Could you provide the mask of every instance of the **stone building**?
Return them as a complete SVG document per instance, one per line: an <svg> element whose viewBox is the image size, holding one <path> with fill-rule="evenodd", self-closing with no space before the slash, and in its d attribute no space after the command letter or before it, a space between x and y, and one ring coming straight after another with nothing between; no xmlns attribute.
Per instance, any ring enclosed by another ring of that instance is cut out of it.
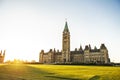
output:
<svg viewBox="0 0 120 80"><path fill-rule="evenodd" d="M104 44L101 44L100 48L98 50L96 47L93 49L92 50L91 45L86 45L84 49L83 49L81 45L79 49L76 48L74 51L70 51L70 31L69 31L67 22L66 21L62 36L62 51L57 50L57 52L54 48L53 50L51 49L50 48L49 52L44 52L44 50L41 50L39 57L39 62L42 63L91 63L106 64L110 62L110 61L107 48L106 47Z"/></svg>
<svg viewBox="0 0 120 80"><path fill-rule="evenodd" d="M1 49L0 56L0 63L3 63L4 62L5 54L5 50L4 50L3 54Z"/></svg>

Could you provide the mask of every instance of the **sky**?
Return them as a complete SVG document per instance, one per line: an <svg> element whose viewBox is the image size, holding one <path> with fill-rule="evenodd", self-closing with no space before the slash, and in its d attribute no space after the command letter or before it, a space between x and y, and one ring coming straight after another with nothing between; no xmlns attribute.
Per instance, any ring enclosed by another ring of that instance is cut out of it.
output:
<svg viewBox="0 0 120 80"><path fill-rule="evenodd" d="M101 42L105 44L108 50L109 54L109 56L112 62L120 62L120 31L120 0L0 0L0 50L6 50L6 52L5 61L10 60L18 59L32 61L30 60L34 60L38 61L39 59L39 54L42 49L46 52L48 52L50 48L51 49L56 49L62 50L62 34L65 24L66 19L67 19L68 25L70 32L71 37L70 38L71 40L70 49L73 50L80 47L81 44L84 49L85 45L86 45L90 44L93 49L95 45L98 48L100 48Z"/></svg>

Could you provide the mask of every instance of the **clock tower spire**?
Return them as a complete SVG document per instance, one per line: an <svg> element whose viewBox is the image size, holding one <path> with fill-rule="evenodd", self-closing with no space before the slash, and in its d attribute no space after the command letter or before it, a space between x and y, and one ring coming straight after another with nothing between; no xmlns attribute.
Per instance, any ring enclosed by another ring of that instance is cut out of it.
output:
<svg viewBox="0 0 120 80"><path fill-rule="evenodd" d="M67 21L66 20L65 25L63 32L62 43L62 61L65 62L70 62L70 33L68 27Z"/></svg>

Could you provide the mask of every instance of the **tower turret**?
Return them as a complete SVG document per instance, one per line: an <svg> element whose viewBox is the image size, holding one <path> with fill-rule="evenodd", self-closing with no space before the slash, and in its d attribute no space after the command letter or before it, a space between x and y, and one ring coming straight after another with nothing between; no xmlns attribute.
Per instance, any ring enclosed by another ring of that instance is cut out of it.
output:
<svg viewBox="0 0 120 80"><path fill-rule="evenodd" d="M97 50L97 47L95 45L94 50Z"/></svg>
<svg viewBox="0 0 120 80"><path fill-rule="evenodd" d="M43 60L44 50L41 50L40 54L39 55L39 62L42 63L43 63Z"/></svg>
<svg viewBox="0 0 120 80"><path fill-rule="evenodd" d="M88 45L86 45L84 51L84 63L89 63L90 61L90 50Z"/></svg>
<svg viewBox="0 0 120 80"><path fill-rule="evenodd" d="M5 54L5 50L4 50L3 54L1 49L0 56L0 63L3 63L4 62Z"/></svg>
<svg viewBox="0 0 120 80"><path fill-rule="evenodd" d="M108 51L105 45L103 44L101 44L100 49L100 51L104 53L108 52Z"/></svg>
<svg viewBox="0 0 120 80"><path fill-rule="evenodd" d="M101 44L100 49L101 53L105 54L104 55L104 59L105 63L109 63L110 62L109 58L108 51L105 45L103 44Z"/></svg>
<svg viewBox="0 0 120 80"><path fill-rule="evenodd" d="M90 49L89 51L89 47L90 46L86 45L84 51L85 53L89 53Z"/></svg>
<svg viewBox="0 0 120 80"><path fill-rule="evenodd" d="M2 56L2 51L1 49L0 56Z"/></svg>
<svg viewBox="0 0 120 80"><path fill-rule="evenodd" d="M56 49L54 47L54 53L56 53Z"/></svg>
<svg viewBox="0 0 120 80"><path fill-rule="evenodd" d="M5 53L6 51L4 50L3 55L5 58Z"/></svg>
<svg viewBox="0 0 120 80"><path fill-rule="evenodd" d="M83 51L81 44L79 50L79 51Z"/></svg>
<svg viewBox="0 0 120 80"><path fill-rule="evenodd" d="M89 50L91 50L91 45L89 43Z"/></svg>

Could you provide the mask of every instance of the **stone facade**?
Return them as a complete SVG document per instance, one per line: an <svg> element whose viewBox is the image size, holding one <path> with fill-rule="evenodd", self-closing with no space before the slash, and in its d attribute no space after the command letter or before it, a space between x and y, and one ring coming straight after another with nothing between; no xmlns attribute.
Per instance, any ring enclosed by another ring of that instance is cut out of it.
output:
<svg viewBox="0 0 120 80"><path fill-rule="evenodd" d="M53 51L51 48L49 52L44 52L44 50L41 50L39 58L39 62L42 63L49 63L47 64L51 63L49 64L54 63L93 63L104 64L108 64L110 61L107 48L106 47L104 44L101 44L100 48L98 50L96 47L93 49L91 49L91 45L86 45L84 49L83 50L81 45L79 49L76 48L74 51L70 51L70 34L67 23L66 21L65 26L65 27L63 31L62 44L62 50L60 53L58 49L56 52L55 48Z"/></svg>
<svg viewBox="0 0 120 80"><path fill-rule="evenodd" d="M3 63L4 62L5 54L5 50L4 50L3 54L1 49L0 56L0 63Z"/></svg>

